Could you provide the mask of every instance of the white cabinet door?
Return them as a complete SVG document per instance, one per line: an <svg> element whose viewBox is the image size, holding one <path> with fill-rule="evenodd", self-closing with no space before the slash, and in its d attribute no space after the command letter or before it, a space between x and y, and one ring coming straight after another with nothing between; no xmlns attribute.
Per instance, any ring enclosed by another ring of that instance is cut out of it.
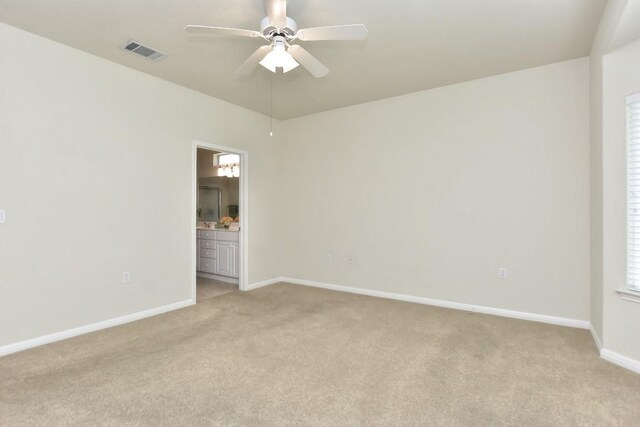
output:
<svg viewBox="0 0 640 427"><path fill-rule="evenodd" d="M233 276L233 269L235 254L233 242L221 241L216 241L216 251L215 274L227 276Z"/></svg>
<svg viewBox="0 0 640 427"><path fill-rule="evenodd" d="M233 263L232 276L235 277L239 277L240 264L239 260L240 260L239 246L238 242L232 242L233 252Z"/></svg>

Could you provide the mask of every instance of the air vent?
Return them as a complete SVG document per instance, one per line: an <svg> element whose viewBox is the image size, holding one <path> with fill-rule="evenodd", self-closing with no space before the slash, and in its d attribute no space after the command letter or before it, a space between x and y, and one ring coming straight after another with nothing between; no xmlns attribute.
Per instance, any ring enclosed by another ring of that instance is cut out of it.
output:
<svg viewBox="0 0 640 427"><path fill-rule="evenodd" d="M120 47L124 50L128 51L145 58L153 61L157 61L167 56L166 54L157 50L141 44L130 39L129 41Z"/></svg>

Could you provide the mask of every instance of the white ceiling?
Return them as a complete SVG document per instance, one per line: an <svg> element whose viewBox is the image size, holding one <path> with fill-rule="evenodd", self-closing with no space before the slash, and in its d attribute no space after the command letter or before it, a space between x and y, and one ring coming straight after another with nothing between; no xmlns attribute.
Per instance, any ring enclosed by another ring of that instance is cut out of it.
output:
<svg viewBox="0 0 640 427"><path fill-rule="evenodd" d="M370 35L365 42L299 42L331 70L327 78L315 79L301 67L286 74L273 75L274 99L273 113L276 118L284 119L574 58L588 55L591 43L606 0L289 0L288 15L297 21L300 27L361 23L367 26ZM272 74L260 66L252 76L242 78L235 76L234 71L262 42L258 39L236 39L189 35L182 30L186 24L225 26L259 30L259 21L265 14L260 0L0 0L0 21L250 109L269 114L269 82ZM165 52L169 57L155 63L120 50L119 46L130 38Z"/></svg>

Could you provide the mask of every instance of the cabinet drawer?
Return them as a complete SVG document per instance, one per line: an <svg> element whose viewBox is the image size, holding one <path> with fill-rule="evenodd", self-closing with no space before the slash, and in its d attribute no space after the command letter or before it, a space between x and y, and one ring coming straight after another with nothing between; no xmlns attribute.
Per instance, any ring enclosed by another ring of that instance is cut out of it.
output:
<svg viewBox="0 0 640 427"><path fill-rule="evenodd" d="M210 240L216 239L216 231L200 230L199 238L201 239L205 239Z"/></svg>
<svg viewBox="0 0 640 427"><path fill-rule="evenodd" d="M216 253L215 249L208 249L204 248L200 250L200 257L202 258L215 259L216 257Z"/></svg>
<svg viewBox="0 0 640 427"><path fill-rule="evenodd" d="M199 242L199 246L201 250L204 249L215 249L215 240L208 240L200 239Z"/></svg>
<svg viewBox="0 0 640 427"><path fill-rule="evenodd" d="M217 233L216 239L219 241L236 241L236 243L239 239L239 232L234 232L222 231Z"/></svg>
<svg viewBox="0 0 640 427"><path fill-rule="evenodd" d="M201 258L200 257L199 270L200 271L215 274L215 265L216 261L215 259Z"/></svg>

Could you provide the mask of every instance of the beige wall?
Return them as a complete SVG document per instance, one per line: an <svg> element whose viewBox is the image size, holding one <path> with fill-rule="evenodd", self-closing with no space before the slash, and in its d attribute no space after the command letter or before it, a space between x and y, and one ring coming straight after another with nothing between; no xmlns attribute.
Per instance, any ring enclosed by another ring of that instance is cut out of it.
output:
<svg viewBox="0 0 640 427"><path fill-rule="evenodd" d="M602 146L602 54L592 54L590 58L590 96L591 100L590 107L590 207L590 219L590 318L593 329L598 336L602 337L603 330L602 321L602 289L603 277L602 264L603 258L602 231Z"/></svg>
<svg viewBox="0 0 640 427"><path fill-rule="evenodd" d="M250 283L283 276L585 320L598 309L597 300L589 308L589 213L599 212L597 200L589 209L589 62L581 59L327 112L279 123L275 138L268 138L268 118L7 26L0 23L0 207L7 210L8 222L0 227L0 323L16 326L0 329L0 345L10 343L188 299L190 295L191 177L191 143L194 139L250 150ZM614 339L611 347L635 355L637 350L622 342L631 337L621 334L620 344ZM634 316L617 318L617 299L611 305L611 329ZM591 141L591 168L598 168L598 144ZM509 279L498 280L497 268L508 266ZM121 285L121 272L132 272L132 284ZM631 57L627 55L612 59L617 68ZM598 176L591 184L592 196L598 194ZM591 296L604 295L595 286Z"/></svg>
<svg viewBox="0 0 640 427"><path fill-rule="evenodd" d="M640 40L627 45L638 33L640 13L639 3L626 0L610 0L604 13L591 52L591 263L591 322L604 349L624 357L640 361L640 335L636 326L640 321L639 305L621 299L615 290L626 288L626 128L625 96L640 91Z"/></svg>
<svg viewBox="0 0 640 427"><path fill-rule="evenodd" d="M619 26L620 21L629 0L609 0L603 13L591 49L590 58L590 211L590 246L591 290L590 294L591 306L591 324L600 341L604 341L603 314L604 305L603 296L603 260L604 256L603 237L603 203L602 146L603 94L603 62L602 57L609 51L612 40Z"/></svg>
<svg viewBox="0 0 640 427"><path fill-rule="evenodd" d="M593 43L590 55L590 302L590 314L592 327L599 339L603 340L603 228L602 146L603 132L602 128L603 116L603 55L606 54L628 0L610 0L607 4L597 30Z"/></svg>
<svg viewBox="0 0 640 427"><path fill-rule="evenodd" d="M604 348L640 361L640 305L621 299L614 290L626 288L626 120L626 96L640 91L640 40L604 56L604 81L603 160L603 189L604 269L603 300Z"/></svg>
<svg viewBox="0 0 640 427"><path fill-rule="evenodd" d="M216 151L204 149L197 149L197 174L198 178L211 177L217 176L217 168L214 168L213 163L214 154L217 153Z"/></svg>
<svg viewBox="0 0 640 427"><path fill-rule="evenodd" d="M0 23L0 208L7 210L8 223L0 225L0 331L0 345L7 344L189 299L191 295L192 143L194 139L248 150L251 165L249 195L251 202L249 283L277 277L277 253L269 249L278 236L273 228L278 179L270 172L277 169L276 140L268 137L269 121L266 117L22 31ZM123 286L120 273L131 271L132 283Z"/></svg>
<svg viewBox="0 0 640 427"><path fill-rule="evenodd" d="M585 58L284 121L282 163L287 175L281 183L282 206L286 208L281 271L284 276L439 299L586 320L589 316L589 62ZM509 268L509 279L499 280L496 273L501 265ZM332 253L332 262L324 260L327 253Z"/></svg>

